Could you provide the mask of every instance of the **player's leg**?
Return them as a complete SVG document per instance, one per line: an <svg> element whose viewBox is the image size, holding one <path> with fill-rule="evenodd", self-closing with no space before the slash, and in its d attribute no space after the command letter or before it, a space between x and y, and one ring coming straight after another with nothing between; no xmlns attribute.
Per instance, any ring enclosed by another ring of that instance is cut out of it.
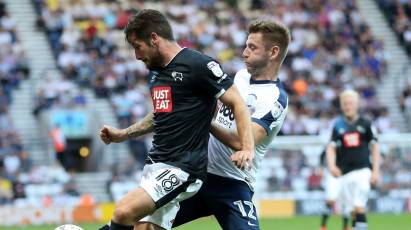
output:
<svg viewBox="0 0 411 230"><path fill-rule="evenodd" d="M324 175L326 175L325 180L325 187L326 205L323 211L323 213L321 217L321 230L325 230L329 216L333 214L333 210L335 205L335 202L340 194L340 178L337 178L331 175L332 174L328 172Z"/></svg>
<svg viewBox="0 0 411 230"><path fill-rule="evenodd" d="M139 221L151 223L142 225L142 227L156 229L156 225L166 229L171 229L172 222L179 208L178 202L187 198L195 194L201 186L202 182L193 178L187 173L176 167L161 163L146 165L143 170L143 174L141 182L141 187L129 193L118 202L110 225L110 229L133 229L135 222Z"/></svg>
<svg viewBox="0 0 411 230"><path fill-rule="evenodd" d="M259 224L255 207L252 201L253 192L245 182L237 180L222 177L211 174L208 174L207 182L209 186L205 195L209 196L208 200L213 201L209 203L210 208L223 230L251 230L249 229L258 230L259 228Z"/></svg>
<svg viewBox="0 0 411 230"><path fill-rule="evenodd" d="M326 204L323 211L321 218L321 230L326 230L327 223L329 216L333 214L333 208L335 204L335 201L333 200L326 200Z"/></svg>
<svg viewBox="0 0 411 230"><path fill-rule="evenodd" d="M145 217L135 224L134 227L135 230L146 230L151 229L155 230L166 229L171 229L174 222L177 214L180 208L179 203L184 200L189 198L197 192L201 185L201 181L197 180L197 181L190 184L184 192L182 192L176 197L163 206L158 209L151 215Z"/></svg>
<svg viewBox="0 0 411 230"><path fill-rule="evenodd" d="M370 183L371 173L370 169L367 168L359 170L356 170L355 180L356 186L355 186L353 199L355 218L355 225L354 230L368 230L368 225L366 215L366 205L368 200L368 196L370 191Z"/></svg>
<svg viewBox="0 0 411 230"><path fill-rule="evenodd" d="M351 230L351 228L349 226L350 215L349 213L347 214L348 213L343 213L342 216L342 220L343 224L342 227L343 225L343 230Z"/></svg>
<svg viewBox="0 0 411 230"><path fill-rule="evenodd" d="M201 188L194 196L187 199L181 202L180 203L180 208L173 223L173 228L203 217L212 215L211 211L208 206L208 203L213 201L207 199L207 197L203 195L205 191L207 186L207 182L205 182Z"/></svg>
<svg viewBox="0 0 411 230"><path fill-rule="evenodd" d="M117 204L110 224L105 225L99 229L102 230L132 230L133 226L134 220L139 219L152 213L155 209L155 203L149 195L143 188L138 188L126 194ZM138 197L138 199L135 198Z"/></svg>
<svg viewBox="0 0 411 230"><path fill-rule="evenodd" d="M353 192L354 188L356 185L352 180L351 173L346 174L340 177L340 192L339 196L341 203L342 210L343 216L343 229L345 230L349 230L350 229L349 224L349 220L351 216L352 222L352 227L354 227L355 221L355 216L353 215L353 211L354 207L353 200L354 193Z"/></svg>
<svg viewBox="0 0 411 230"><path fill-rule="evenodd" d="M154 164L151 176L143 178L141 183L143 188L150 194L154 201L156 209L152 214L141 219L134 219L138 222L133 226L138 230L145 229L171 229L176 215L180 208L180 202L191 197L198 192L202 184L201 180L193 178L187 173L176 167L160 163Z"/></svg>

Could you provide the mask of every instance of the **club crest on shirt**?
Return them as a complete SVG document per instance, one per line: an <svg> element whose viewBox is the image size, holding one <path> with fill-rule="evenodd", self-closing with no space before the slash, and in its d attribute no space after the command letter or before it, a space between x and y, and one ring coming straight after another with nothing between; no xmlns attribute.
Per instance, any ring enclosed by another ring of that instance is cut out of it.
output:
<svg viewBox="0 0 411 230"><path fill-rule="evenodd" d="M248 94L246 100L246 104L249 109L251 115L252 114L255 112L255 108L256 104L255 106L257 100L257 96L255 94L251 93L252 94Z"/></svg>
<svg viewBox="0 0 411 230"><path fill-rule="evenodd" d="M179 81L182 82L183 80L183 74L179 72L173 71L172 74L171 74L175 82Z"/></svg>

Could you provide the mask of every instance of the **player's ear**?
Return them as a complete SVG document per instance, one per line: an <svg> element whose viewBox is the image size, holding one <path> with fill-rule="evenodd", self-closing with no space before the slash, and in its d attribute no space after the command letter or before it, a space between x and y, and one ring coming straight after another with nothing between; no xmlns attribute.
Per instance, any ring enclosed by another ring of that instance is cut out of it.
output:
<svg viewBox="0 0 411 230"><path fill-rule="evenodd" d="M277 59L280 55L280 47L276 45L275 45L271 47L270 50L270 59L273 60Z"/></svg>
<svg viewBox="0 0 411 230"><path fill-rule="evenodd" d="M150 35L150 45L153 46L158 47L159 42L160 38L157 33L153 32Z"/></svg>

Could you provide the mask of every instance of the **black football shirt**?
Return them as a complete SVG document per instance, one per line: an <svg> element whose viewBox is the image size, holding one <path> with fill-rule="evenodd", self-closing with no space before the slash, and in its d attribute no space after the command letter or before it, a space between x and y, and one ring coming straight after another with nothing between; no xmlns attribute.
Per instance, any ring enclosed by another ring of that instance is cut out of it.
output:
<svg viewBox="0 0 411 230"><path fill-rule="evenodd" d="M370 121L360 116L355 122L351 123L347 122L342 116L338 117L335 123L332 134L332 142L335 143L337 152L336 162L338 167L341 169L343 174L345 174L351 171L372 166L371 165L370 160L370 142L377 141L376 132L372 126Z"/></svg>
<svg viewBox="0 0 411 230"><path fill-rule="evenodd" d="M206 175L207 161L207 148L209 136L210 123L213 115L217 100L228 88L232 86L233 82L215 60L192 49L184 48L177 54L167 66L156 70L151 73L150 87L154 110L154 127L153 146L149 152L149 157L147 161L161 162L178 167L196 177L204 180Z"/></svg>

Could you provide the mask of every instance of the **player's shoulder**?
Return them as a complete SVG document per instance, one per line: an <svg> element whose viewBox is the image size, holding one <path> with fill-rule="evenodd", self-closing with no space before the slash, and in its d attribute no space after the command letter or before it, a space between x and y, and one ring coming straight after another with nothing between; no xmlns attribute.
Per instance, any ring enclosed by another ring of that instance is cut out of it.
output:
<svg viewBox="0 0 411 230"><path fill-rule="evenodd" d="M275 81L275 84L279 91L279 95L277 101L285 108L287 107L288 103L288 95L286 91L284 86L280 80L279 79Z"/></svg>
<svg viewBox="0 0 411 230"><path fill-rule="evenodd" d="M180 59L188 63L191 63L191 65L202 65L207 64L207 63L212 61L216 62L215 59L211 58L211 57L204 54L196 50L195 50L188 48L184 48Z"/></svg>
<svg viewBox="0 0 411 230"><path fill-rule="evenodd" d="M364 116L360 116L359 119L359 121L358 122L363 125L366 126L371 126L372 124L371 118L370 120L369 118Z"/></svg>
<svg viewBox="0 0 411 230"><path fill-rule="evenodd" d="M345 126L345 121L344 117L340 115L341 116L336 117L333 123L334 129L338 129L346 127Z"/></svg>
<svg viewBox="0 0 411 230"><path fill-rule="evenodd" d="M235 78L239 77L237 78L241 78L245 79L250 80L251 76L250 72L249 74L247 70L248 69L240 69L240 70L236 72L235 77Z"/></svg>

